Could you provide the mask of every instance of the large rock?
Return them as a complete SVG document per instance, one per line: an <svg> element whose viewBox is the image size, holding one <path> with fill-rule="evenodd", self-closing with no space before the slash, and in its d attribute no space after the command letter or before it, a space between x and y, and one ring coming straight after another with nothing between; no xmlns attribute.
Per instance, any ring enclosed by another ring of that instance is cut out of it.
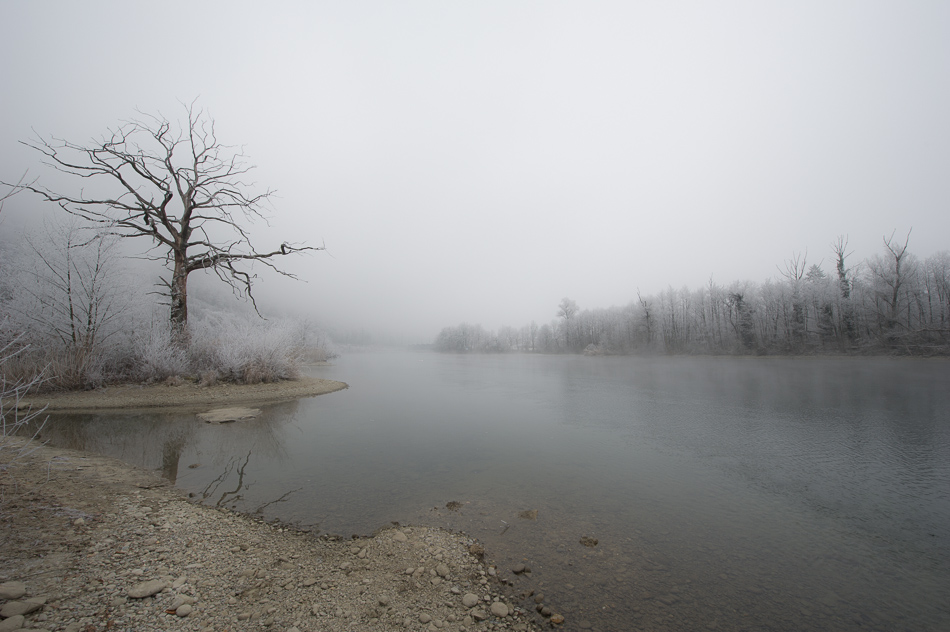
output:
<svg viewBox="0 0 950 632"><path fill-rule="evenodd" d="M197 415L198 419L210 423L219 424L233 422L240 420L255 418L261 414L261 410L243 407L230 407L228 408L220 408L211 410Z"/></svg>
<svg viewBox="0 0 950 632"><path fill-rule="evenodd" d="M25 617L22 615L14 615L0 622L0 632L10 632L21 629L25 623Z"/></svg>
<svg viewBox="0 0 950 632"><path fill-rule="evenodd" d="M42 598L33 598L21 601L11 601L4 604L0 611L0 617L7 618L13 617L19 615L26 615L42 608L46 601L46 597Z"/></svg>
<svg viewBox="0 0 950 632"><path fill-rule="evenodd" d="M165 582L161 580L151 580L137 584L128 590L128 597L136 599L140 599L154 595L162 591L166 586Z"/></svg>
<svg viewBox="0 0 950 632"><path fill-rule="evenodd" d="M26 588L24 582L14 581L10 581L0 584L0 599L13 600L23 597L26 593Z"/></svg>

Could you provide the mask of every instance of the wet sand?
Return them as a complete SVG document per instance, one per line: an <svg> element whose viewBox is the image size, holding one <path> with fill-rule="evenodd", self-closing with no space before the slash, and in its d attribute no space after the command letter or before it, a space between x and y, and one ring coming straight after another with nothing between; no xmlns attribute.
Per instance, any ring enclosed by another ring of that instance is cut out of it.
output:
<svg viewBox="0 0 950 632"><path fill-rule="evenodd" d="M218 384L211 386L202 386L189 382L173 386L162 384L140 385L133 384L110 386L90 391L75 391L34 395L22 399L18 407L38 409L45 406L48 411L87 411L101 409L131 409L161 407L166 408L187 408L238 404L274 402L321 395L349 388L345 382L308 377L296 379L272 383L246 384Z"/></svg>

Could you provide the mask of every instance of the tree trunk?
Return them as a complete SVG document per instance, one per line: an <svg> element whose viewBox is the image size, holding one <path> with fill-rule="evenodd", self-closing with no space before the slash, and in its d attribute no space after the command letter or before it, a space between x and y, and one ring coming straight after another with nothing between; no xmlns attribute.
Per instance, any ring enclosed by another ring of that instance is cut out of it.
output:
<svg viewBox="0 0 950 632"><path fill-rule="evenodd" d="M183 344L187 342L187 261L185 255L175 251L173 273L170 288L170 321L173 340Z"/></svg>

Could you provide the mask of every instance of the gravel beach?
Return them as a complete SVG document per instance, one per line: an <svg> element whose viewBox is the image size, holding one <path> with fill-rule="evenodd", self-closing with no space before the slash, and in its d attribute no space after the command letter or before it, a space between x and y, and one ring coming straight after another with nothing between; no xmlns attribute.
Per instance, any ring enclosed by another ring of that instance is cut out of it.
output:
<svg viewBox="0 0 950 632"><path fill-rule="evenodd" d="M73 632L177 630L202 631L276 630L281 632L418 630L435 631L540 630L536 613L521 610L481 558L481 546L467 536L433 528L391 526L371 538L348 540L323 539L279 525L260 522L250 517L194 504L158 476L110 458L39 445L0 474L0 632L17 629ZM7 461L18 453L20 439L6 439L0 454Z"/></svg>

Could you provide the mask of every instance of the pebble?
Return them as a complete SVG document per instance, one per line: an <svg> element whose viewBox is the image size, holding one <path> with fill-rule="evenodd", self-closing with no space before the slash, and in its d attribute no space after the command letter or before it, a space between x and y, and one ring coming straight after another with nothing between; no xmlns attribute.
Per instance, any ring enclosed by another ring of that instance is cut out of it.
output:
<svg viewBox="0 0 950 632"><path fill-rule="evenodd" d="M175 609L175 614L180 617L185 617L191 615L195 608L191 605L186 603L181 605Z"/></svg>
<svg viewBox="0 0 950 632"><path fill-rule="evenodd" d="M135 599L140 599L154 595L162 591L165 587L165 582L161 580L151 580L137 584L128 590L128 597Z"/></svg>
<svg viewBox="0 0 950 632"><path fill-rule="evenodd" d="M406 542L408 539L406 535L401 531L398 530L393 533L392 539L397 542Z"/></svg>
<svg viewBox="0 0 950 632"><path fill-rule="evenodd" d="M509 612L508 606L501 602L493 602L490 609L492 615L501 618L508 616Z"/></svg>
<svg viewBox="0 0 950 632"><path fill-rule="evenodd" d="M462 598L462 603L466 608L471 608L477 605L479 601L479 597L472 593L466 593Z"/></svg>
<svg viewBox="0 0 950 632"><path fill-rule="evenodd" d="M188 596L178 595L172 602L169 608L173 610L177 610L180 606L185 605L192 605L196 603L196 599Z"/></svg>

